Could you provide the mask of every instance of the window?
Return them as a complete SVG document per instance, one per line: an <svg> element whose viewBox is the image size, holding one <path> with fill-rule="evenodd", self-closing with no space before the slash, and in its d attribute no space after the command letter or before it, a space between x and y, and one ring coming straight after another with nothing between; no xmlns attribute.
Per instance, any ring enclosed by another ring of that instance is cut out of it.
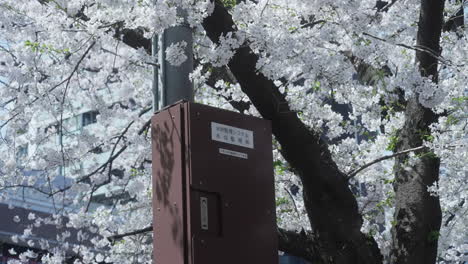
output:
<svg viewBox="0 0 468 264"><path fill-rule="evenodd" d="M20 146L17 148L16 155L16 161L19 167L22 167L23 163L27 157L28 155L28 145L26 144L27 145Z"/></svg>
<svg viewBox="0 0 468 264"><path fill-rule="evenodd" d="M464 20L465 28L468 28L467 23L468 25L468 1L464 1L463 7L464 9Z"/></svg>
<svg viewBox="0 0 468 264"><path fill-rule="evenodd" d="M98 111L88 111L90 112L83 113L82 116L82 127L84 127L90 124L96 123L97 121L97 119Z"/></svg>
<svg viewBox="0 0 468 264"><path fill-rule="evenodd" d="M59 130L59 126L58 123L53 123L55 124L51 124L44 128L44 133L49 133L47 132L54 131L55 133Z"/></svg>
<svg viewBox="0 0 468 264"><path fill-rule="evenodd" d="M26 157L28 153L28 145L26 145L18 147L17 155L19 158L22 157Z"/></svg>

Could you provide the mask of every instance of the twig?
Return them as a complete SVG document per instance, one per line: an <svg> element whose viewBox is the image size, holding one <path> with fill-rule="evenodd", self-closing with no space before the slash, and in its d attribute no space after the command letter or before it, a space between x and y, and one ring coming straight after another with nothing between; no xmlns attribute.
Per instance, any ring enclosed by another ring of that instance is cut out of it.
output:
<svg viewBox="0 0 468 264"><path fill-rule="evenodd" d="M139 135L143 134L150 126L151 124L151 119L149 119L149 120L145 122L145 123L140 129L138 132L138 136Z"/></svg>
<svg viewBox="0 0 468 264"><path fill-rule="evenodd" d="M135 123L135 121L131 121L120 134L117 138L117 140L114 145L108 160L93 171L75 181L75 183L81 183L86 181L92 176L100 171L104 172L109 165L111 169L113 161L119 157L128 147L128 145L125 145L116 152L116 149L118 145L131 126ZM69 186L57 190L51 193L49 196L55 195L55 194L66 191L72 187L72 185L67 185ZM139 112L139 117L140 117L151 110L151 107L148 107ZM93 186L98 188L110 182L109 177L107 180L100 184ZM151 123L149 121L143 127L147 126ZM109 168L109 176L111 170ZM141 134L143 132L140 128Z"/></svg>
<svg viewBox="0 0 468 264"><path fill-rule="evenodd" d="M105 171L106 168L110 162L112 162L123 153L128 146L124 146L113 156L109 157L109 159L103 164L97 168L92 172L86 175L75 181L75 184L84 182L90 178L92 176L97 173L101 170L102 172ZM60 189L57 190L50 194L48 195L51 196L52 196L58 193L63 192L69 189L74 185L72 184L64 188Z"/></svg>
<svg viewBox="0 0 468 264"><path fill-rule="evenodd" d="M93 41L93 42L90 46L81 57L68 77L63 80L59 83L55 85L46 92L48 93L43 94L42 97L44 97L54 90L58 87L66 83L66 89L68 88L70 81L72 77L78 69L81 63L90 51L92 47L96 44L96 41ZM19 111L12 116L1 125L0 124L0 129L23 112ZM37 97L25 105L25 107L29 106L36 102L36 101L40 99L40 97ZM12 112L16 111L18 109L14 108Z"/></svg>
<svg viewBox="0 0 468 264"><path fill-rule="evenodd" d="M374 160L369 163L368 163L356 170L349 173L348 174L347 180L349 180L357 175L358 173L374 164L375 164L384 160L396 157L400 155L406 154L412 152L420 150L421 150L426 147L424 146L420 146L418 147L409 149L398 152L390 155L386 155L377 159Z"/></svg>
<svg viewBox="0 0 468 264"><path fill-rule="evenodd" d="M89 199L86 206L85 211L86 214L89 210L92 200L93 196L95 192L98 188L97 189L94 185L91 189L91 191L89 195Z"/></svg>
<svg viewBox="0 0 468 264"><path fill-rule="evenodd" d="M63 80L58 84L49 89L47 93L49 93L54 90L58 87L65 83L67 83L66 86L67 88L69 84L72 77L78 69L81 63L96 43L96 41L93 41L92 43L79 59L74 68L68 77ZM36 100L33 101L33 102L34 103Z"/></svg>
<svg viewBox="0 0 468 264"><path fill-rule="evenodd" d="M420 45L412 46L405 44L399 43L395 43L379 37L370 34L365 32L361 33L364 35L383 42L397 46L398 46L417 51L425 52L442 63L453 66L457 66L460 67L465 65L456 65L451 62L451 61L444 58L431 49L428 48Z"/></svg>
<svg viewBox="0 0 468 264"><path fill-rule="evenodd" d="M291 192L290 192L288 188L284 187L284 188L289 195L292 201L295 208L295 210L298 216L300 216L300 214L295 201L294 197Z"/></svg>
<svg viewBox="0 0 468 264"><path fill-rule="evenodd" d="M392 6L398 1L396 0L392 0L392 1L383 7L380 11L381 12L387 12L390 8Z"/></svg>
<svg viewBox="0 0 468 264"><path fill-rule="evenodd" d="M266 8L269 4L269 2L271 1L267 0L266 4L264 6L261 11L260 16L261 17L262 17L264 12Z"/></svg>
<svg viewBox="0 0 468 264"><path fill-rule="evenodd" d="M113 242L113 241L124 238L124 237L131 236L148 232L153 231L153 227L151 224L151 226L138 230L133 231L131 232L120 234L115 235L107 237L107 239Z"/></svg>

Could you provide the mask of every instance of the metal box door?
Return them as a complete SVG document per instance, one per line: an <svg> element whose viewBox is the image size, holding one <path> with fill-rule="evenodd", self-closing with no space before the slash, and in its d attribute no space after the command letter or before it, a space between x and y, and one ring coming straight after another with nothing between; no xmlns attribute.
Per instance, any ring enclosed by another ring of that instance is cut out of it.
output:
<svg viewBox="0 0 468 264"><path fill-rule="evenodd" d="M170 107L153 116L153 167L154 249L156 263L161 264L255 264L261 263L270 264L278 264L273 170L272 161L272 143L270 122L265 120L203 105L185 102Z"/></svg>

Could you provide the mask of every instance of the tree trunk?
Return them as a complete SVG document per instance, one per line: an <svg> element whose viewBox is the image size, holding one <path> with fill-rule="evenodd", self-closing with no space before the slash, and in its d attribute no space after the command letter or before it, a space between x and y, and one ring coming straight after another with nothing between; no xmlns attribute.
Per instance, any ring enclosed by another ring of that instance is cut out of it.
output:
<svg viewBox="0 0 468 264"><path fill-rule="evenodd" d="M431 196L426 189L435 183L439 176L439 159L426 149L416 153L417 158L409 160L408 155L399 156L395 162L395 180L394 185L396 206L394 215L395 225L392 229L393 244L390 263L401 264L428 264L436 262L438 238L441 221L441 211L438 197ZM440 52L439 40L443 23L443 16L444 0L422 0L418 28L417 45L429 51L417 51L416 55L421 75L427 77L431 77L433 82L438 82L438 61L436 57ZM429 136L429 126L437 120L437 115L420 104L417 96L409 101L405 111L406 120L399 136L396 152L422 145L425 137Z"/></svg>
<svg viewBox="0 0 468 264"><path fill-rule="evenodd" d="M314 246L317 256L323 263L364 264L377 264L382 262L382 257L375 241L361 232L362 218L358 211L358 206L356 200L348 187L346 176L339 170L330 155L327 145L318 134L312 132L301 122L296 113L291 111L287 102L273 82L261 74L257 74L256 65L258 58L249 47L244 47L238 49L228 65L241 87L264 118L271 120L274 135L282 147L282 153L284 157L295 170L302 181L305 206L314 232L314 240L319 244ZM236 29L230 15L220 2L216 0L214 12L204 20L203 25L207 34L213 42L218 43L220 36Z"/></svg>

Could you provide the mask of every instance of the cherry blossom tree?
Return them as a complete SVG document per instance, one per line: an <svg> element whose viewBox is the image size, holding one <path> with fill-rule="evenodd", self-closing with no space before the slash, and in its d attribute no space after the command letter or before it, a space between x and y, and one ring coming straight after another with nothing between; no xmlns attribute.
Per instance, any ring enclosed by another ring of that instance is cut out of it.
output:
<svg viewBox="0 0 468 264"><path fill-rule="evenodd" d="M468 38L463 25L463 1L423 0L288 1L284 0L141 0L135 1L111 0L3 0L0 4L0 61L2 120L1 126L0 185L2 201L9 203L10 191L21 190L43 195L53 204L54 214L50 217L31 216L29 220L35 223L15 240L30 241L35 229L48 224L63 225L80 230L71 244L71 233L59 232L60 246L30 242L32 247L47 249L51 253L42 257L43 263L64 263L67 259L76 263L151 263L152 240L150 123L152 67L161 64L151 53L151 37L184 21L177 14L177 7L186 10L188 22L193 30L196 67L191 76L198 102L262 117L272 121L279 243L280 250L306 259L314 263L463 263L468 249L466 189L468 156L467 140ZM188 43L178 43L165 50L168 63L178 66L188 58L182 51ZM96 123L76 130L72 117L87 111L98 111ZM26 145L28 155L19 158L17 152ZM23 171L35 171L34 176ZM30 252L20 257L30 258Z"/></svg>

